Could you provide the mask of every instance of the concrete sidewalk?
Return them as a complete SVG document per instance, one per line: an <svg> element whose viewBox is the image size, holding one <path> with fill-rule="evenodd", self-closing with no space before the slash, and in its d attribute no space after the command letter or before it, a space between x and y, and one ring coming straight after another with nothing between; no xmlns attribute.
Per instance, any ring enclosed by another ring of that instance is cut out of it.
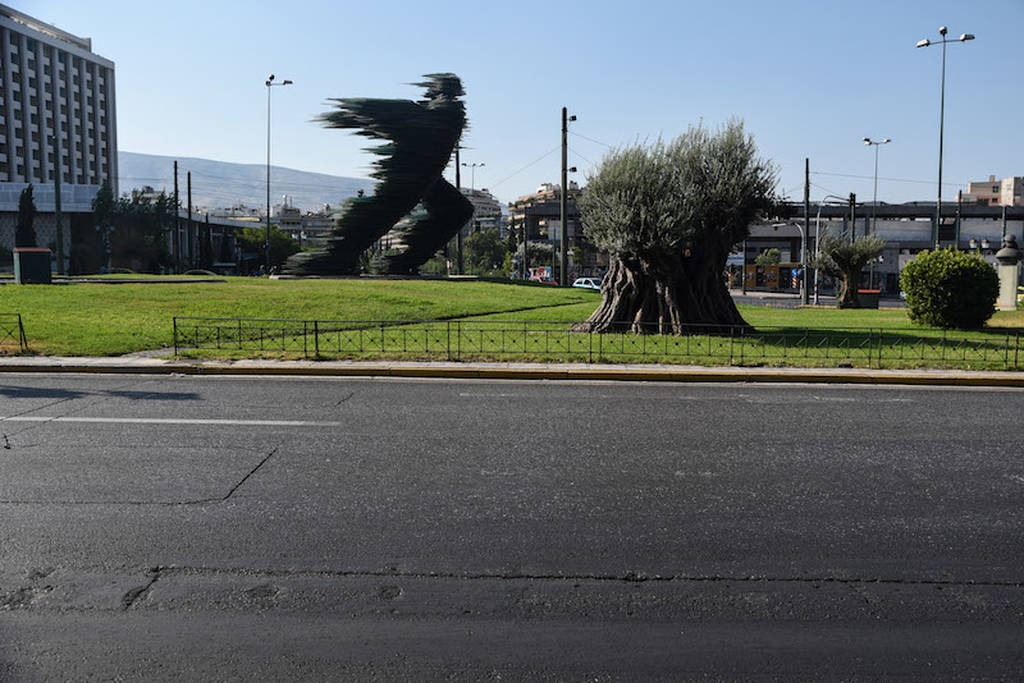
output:
<svg viewBox="0 0 1024 683"><path fill-rule="evenodd" d="M498 363L466 362L314 361L243 360L235 361L193 360L138 357L14 357L0 357L0 373L117 373L205 375L328 376L566 380L603 380L669 382L780 382L1002 387L1024 387L1024 373L1003 371L917 370L894 370L847 368L795 368L682 366L678 365Z"/></svg>

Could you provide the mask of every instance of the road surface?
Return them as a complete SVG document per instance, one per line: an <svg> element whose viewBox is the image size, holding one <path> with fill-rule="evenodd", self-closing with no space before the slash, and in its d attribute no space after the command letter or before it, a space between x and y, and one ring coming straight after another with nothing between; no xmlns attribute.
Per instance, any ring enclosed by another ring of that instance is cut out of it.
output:
<svg viewBox="0 0 1024 683"><path fill-rule="evenodd" d="M0 378L0 680L491 679L628 680L1024 676L1024 391L873 387L344 379L6 375Z"/></svg>

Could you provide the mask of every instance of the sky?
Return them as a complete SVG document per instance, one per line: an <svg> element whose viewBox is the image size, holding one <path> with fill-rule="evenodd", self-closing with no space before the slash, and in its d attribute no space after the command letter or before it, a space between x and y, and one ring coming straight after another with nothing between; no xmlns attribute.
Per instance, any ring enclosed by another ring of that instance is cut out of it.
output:
<svg viewBox="0 0 1024 683"><path fill-rule="evenodd" d="M367 141L349 131L323 129L311 120L328 109L330 97L420 98L422 91L409 85L425 73L451 71L463 78L469 126L463 138L462 162L484 166L464 169L462 183L489 190L506 202L560 178L560 108L578 117L570 126L568 162L579 170L569 178L583 184L610 149L635 142L675 138L693 124L715 128L735 117L742 120L763 154L777 166L780 194L802 200L805 157L810 159L812 200L855 192L859 202L872 199L875 150L862 144L863 137L893 140L878 150L878 200L887 202L934 201L937 188L942 47L914 48L920 38L939 39L938 26L947 24L950 37L972 32L977 40L947 46L943 199L951 199L970 181L1024 174L1024 89L1020 88L1024 0L796 0L664 1L510 2L293 0L289 2L218 0L145 3L116 0L5 0L10 6L93 42L93 51L116 63L118 147L124 151L265 165L267 150L267 75L295 82L271 92L271 162L275 166L353 177L367 177L374 157L362 150Z"/></svg>

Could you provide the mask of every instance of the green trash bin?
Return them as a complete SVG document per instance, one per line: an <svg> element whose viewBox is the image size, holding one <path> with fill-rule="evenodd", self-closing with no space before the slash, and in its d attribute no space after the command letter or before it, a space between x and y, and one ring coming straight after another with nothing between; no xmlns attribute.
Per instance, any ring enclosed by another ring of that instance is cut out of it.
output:
<svg viewBox="0 0 1024 683"><path fill-rule="evenodd" d="M879 309L880 289L858 289L858 298L861 308L872 309Z"/></svg>
<svg viewBox="0 0 1024 683"><path fill-rule="evenodd" d="M52 284L51 267L51 250L47 248L29 247L17 247L13 250L15 282L19 284Z"/></svg>

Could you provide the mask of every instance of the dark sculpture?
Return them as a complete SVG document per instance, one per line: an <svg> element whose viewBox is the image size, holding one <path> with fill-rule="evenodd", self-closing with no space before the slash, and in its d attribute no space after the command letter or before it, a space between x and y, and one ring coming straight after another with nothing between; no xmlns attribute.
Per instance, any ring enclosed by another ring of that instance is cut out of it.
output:
<svg viewBox="0 0 1024 683"><path fill-rule="evenodd" d="M388 142L366 150L380 156L371 176L379 181L373 196L349 199L347 209L336 222L326 249L292 255L285 264L285 272L296 274L354 274L359 272L359 256L388 232L420 202L425 213L417 212L398 227L394 248L382 255L379 271L396 274L412 274L450 240L472 216L473 205L453 186L441 177L466 123L465 106L458 98L464 93L460 79L452 73L426 74L427 81L415 84L425 88L426 99L419 101L357 98L333 99L336 109L319 117L327 128L359 128L358 134Z"/></svg>

